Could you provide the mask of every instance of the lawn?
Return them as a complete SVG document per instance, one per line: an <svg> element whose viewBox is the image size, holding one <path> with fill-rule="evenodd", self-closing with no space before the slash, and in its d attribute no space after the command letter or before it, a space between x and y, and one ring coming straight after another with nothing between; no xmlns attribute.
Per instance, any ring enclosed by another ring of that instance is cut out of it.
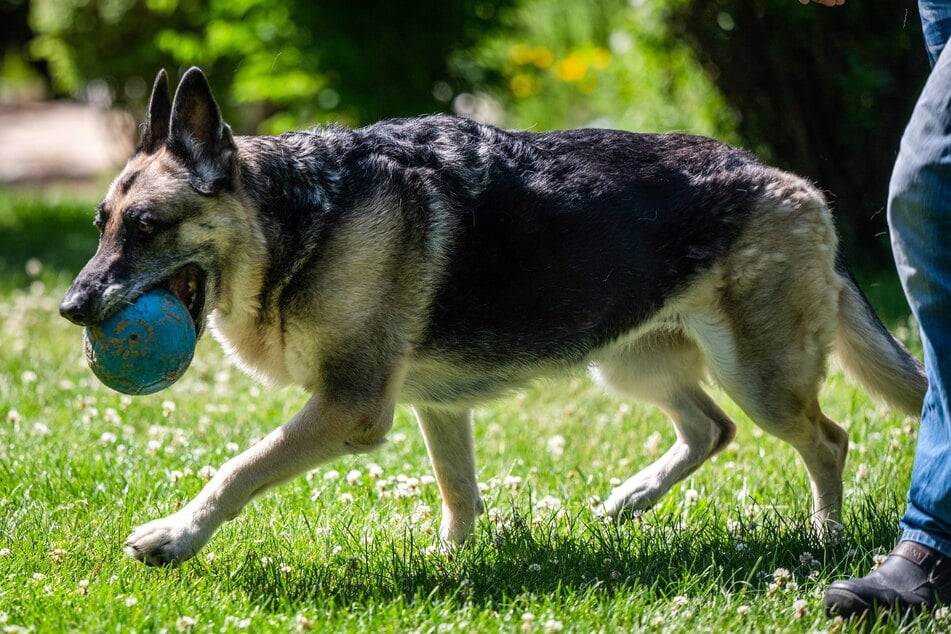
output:
<svg viewBox="0 0 951 634"><path fill-rule="evenodd" d="M804 468L791 448L762 433L722 395L717 399L740 424L736 441L640 518L620 526L598 522L591 506L615 484L662 454L674 436L666 417L650 407L607 397L583 375L540 383L477 410L477 460L487 508L472 545L447 557L436 545L440 503L420 436L408 410L400 409L388 444L374 453L321 466L252 503L241 517L224 526L197 558L176 569L150 569L122 555L122 543L134 525L172 512L199 490L214 468L294 413L307 397L301 390L266 390L231 366L210 336L201 341L190 372L173 388L149 397L123 397L100 385L82 361L80 329L60 318L56 307L70 279L96 247L91 218L95 202L0 192L0 627L9 632L287 632L294 631L391 632L784 632L851 631L855 625L825 618L820 605L823 589L833 579L865 572L893 545L913 455L916 425L883 411L833 370L822 395L826 412L849 429L852 447L846 471L846 525L840 542L826 547L815 542L807 528L810 499ZM884 280L873 295L886 315L904 314L895 281ZM941 613L904 622L908 632L951 628L951 616ZM895 618L872 624L871 631L894 631L900 624ZM899 316L892 324L907 341L912 330Z"/></svg>

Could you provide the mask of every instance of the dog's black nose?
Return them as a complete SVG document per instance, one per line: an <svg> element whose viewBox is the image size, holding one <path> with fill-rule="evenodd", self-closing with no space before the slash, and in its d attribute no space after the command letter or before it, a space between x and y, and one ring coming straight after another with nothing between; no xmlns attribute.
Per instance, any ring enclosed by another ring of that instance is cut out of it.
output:
<svg viewBox="0 0 951 634"><path fill-rule="evenodd" d="M68 293L63 300L60 306L60 312L61 316L78 325L87 325L87 317L86 302L76 293Z"/></svg>

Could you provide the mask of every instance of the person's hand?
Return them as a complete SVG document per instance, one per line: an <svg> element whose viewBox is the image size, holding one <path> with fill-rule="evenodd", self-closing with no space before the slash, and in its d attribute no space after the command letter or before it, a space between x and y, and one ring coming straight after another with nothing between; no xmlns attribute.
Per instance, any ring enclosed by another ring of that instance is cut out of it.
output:
<svg viewBox="0 0 951 634"><path fill-rule="evenodd" d="M821 4L827 6L835 6L844 4L845 0L799 0L801 4L809 4L810 2L815 3Z"/></svg>

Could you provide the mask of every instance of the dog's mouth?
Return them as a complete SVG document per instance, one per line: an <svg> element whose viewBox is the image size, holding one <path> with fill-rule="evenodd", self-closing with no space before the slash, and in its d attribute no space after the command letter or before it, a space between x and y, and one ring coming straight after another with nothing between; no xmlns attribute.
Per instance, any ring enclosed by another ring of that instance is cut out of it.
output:
<svg viewBox="0 0 951 634"><path fill-rule="evenodd" d="M193 321L197 337L201 335L204 325L205 286L206 275L197 265L189 264L182 268L170 277L162 286L178 298L187 309Z"/></svg>

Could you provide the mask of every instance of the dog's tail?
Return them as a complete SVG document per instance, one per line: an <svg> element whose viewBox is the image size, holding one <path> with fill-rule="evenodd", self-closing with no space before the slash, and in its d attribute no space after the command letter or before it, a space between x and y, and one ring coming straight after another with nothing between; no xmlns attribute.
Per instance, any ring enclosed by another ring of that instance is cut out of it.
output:
<svg viewBox="0 0 951 634"><path fill-rule="evenodd" d="M922 364L898 341L886 329L858 285L848 266L840 247L836 260L836 271L844 283L839 302L839 319L835 347L839 361L847 373L888 404L902 410L909 415L920 415L925 392L928 386L927 378Z"/></svg>

